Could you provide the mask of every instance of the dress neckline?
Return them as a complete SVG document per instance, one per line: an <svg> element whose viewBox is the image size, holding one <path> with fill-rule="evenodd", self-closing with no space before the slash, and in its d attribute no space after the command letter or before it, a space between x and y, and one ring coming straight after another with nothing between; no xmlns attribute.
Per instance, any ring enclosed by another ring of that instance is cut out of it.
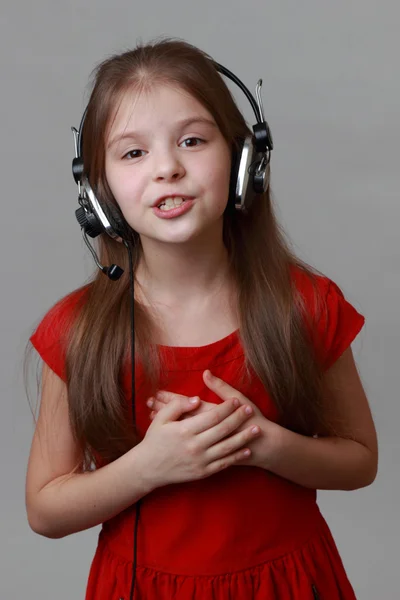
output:
<svg viewBox="0 0 400 600"><path fill-rule="evenodd" d="M157 346L165 364L169 370L198 370L205 369L225 363L244 355L240 340L239 328L226 336L214 342L199 346L170 346L159 344Z"/></svg>

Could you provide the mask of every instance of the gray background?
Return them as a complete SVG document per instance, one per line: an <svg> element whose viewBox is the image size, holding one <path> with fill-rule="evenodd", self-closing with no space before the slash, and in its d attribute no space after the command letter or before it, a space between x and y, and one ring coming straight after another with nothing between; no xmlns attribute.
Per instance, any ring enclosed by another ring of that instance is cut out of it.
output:
<svg viewBox="0 0 400 600"><path fill-rule="evenodd" d="M368 321L354 348L376 422L380 443L380 471L374 486L357 492L320 492L320 504L332 530L359 600L398 597L399 480L398 393L397 381L400 334L398 314L400 292L398 220L400 216L398 162L400 88L398 70L400 9L394 0L337 0L205 1L195 3L181 0L135 2L123 0L88 2L37 0L33 2L3 1L1 11L1 162L2 180L1 291L1 513L0 598L83 599L86 579L96 540L97 529L54 542L33 534L27 525L24 506L24 477L32 430L32 421L22 382L21 369L24 346L34 324L59 297L81 284L93 268L75 220L76 192L70 169L73 148L70 125L79 125L89 71L105 56L161 34L182 37L201 47L241 77L252 90L259 76L264 79L264 106L275 140L272 164L273 186L280 216L300 255L335 280ZM246 102L238 95L240 105L252 120Z"/></svg>

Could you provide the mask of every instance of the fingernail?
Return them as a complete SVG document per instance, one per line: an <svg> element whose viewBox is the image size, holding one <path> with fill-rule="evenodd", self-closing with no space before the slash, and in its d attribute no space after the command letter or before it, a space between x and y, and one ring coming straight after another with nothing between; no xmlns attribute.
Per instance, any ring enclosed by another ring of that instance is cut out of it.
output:
<svg viewBox="0 0 400 600"><path fill-rule="evenodd" d="M251 431L253 433L257 433L259 432L259 428L256 426L252 428Z"/></svg>
<svg viewBox="0 0 400 600"><path fill-rule="evenodd" d="M148 399L147 404L148 407L151 408L154 406L154 400L152 399Z"/></svg>
<svg viewBox="0 0 400 600"><path fill-rule="evenodd" d="M251 452L249 451L251 450L247 449L243 451L243 455L245 456L249 456Z"/></svg>
<svg viewBox="0 0 400 600"><path fill-rule="evenodd" d="M234 406L237 407L240 405L240 401L236 398L234 398L233 401Z"/></svg>
<svg viewBox="0 0 400 600"><path fill-rule="evenodd" d="M251 415L253 411L251 407L249 406L248 405L245 409L246 414L250 415L250 413Z"/></svg>
<svg viewBox="0 0 400 600"><path fill-rule="evenodd" d="M196 404L198 402L199 398L197 397L192 397L194 398L190 398L189 401L192 404Z"/></svg>

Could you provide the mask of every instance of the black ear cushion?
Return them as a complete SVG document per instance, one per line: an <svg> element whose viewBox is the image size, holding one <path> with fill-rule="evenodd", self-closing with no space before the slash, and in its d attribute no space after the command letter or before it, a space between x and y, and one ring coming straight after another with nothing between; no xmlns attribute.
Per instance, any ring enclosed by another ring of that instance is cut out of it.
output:
<svg viewBox="0 0 400 600"><path fill-rule="evenodd" d="M98 202L109 223L115 234L125 240L130 240L132 237L132 230L126 222L118 206L109 202L100 199L96 192L96 189L91 186L87 180L85 184L86 193L89 195L91 191L93 200ZM101 225L103 233L105 230L99 219L100 227Z"/></svg>
<svg viewBox="0 0 400 600"><path fill-rule="evenodd" d="M121 238L126 240L130 239L131 235L129 226L125 220L120 210L117 206L110 204L102 204L102 208L108 219L112 228Z"/></svg>

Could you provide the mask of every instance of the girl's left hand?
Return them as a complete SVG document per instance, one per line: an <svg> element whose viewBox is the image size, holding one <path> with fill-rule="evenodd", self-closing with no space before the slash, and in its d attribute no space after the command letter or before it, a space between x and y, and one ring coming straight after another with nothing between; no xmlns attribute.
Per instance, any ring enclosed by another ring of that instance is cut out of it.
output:
<svg viewBox="0 0 400 600"><path fill-rule="evenodd" d="M268 468L268 463L272 453L277 451L279 440L279 435L282 430L281 426L267 419L256 405L238 391L221 379L215 376L207 369L203 374L203 380L207 387L211 390L224 401L234 398L237 398L241 404L250 406L253 410L253 414L245 424L245 428L251 425L257 425L261 429L261 434L247 445L251 450L251 454L249 458L244 460L238 464L250 466L256 466L264 468ZM172 392L159 390L154 398L149 399L147 404L152 410L150 417L152 420L155 415L160 409L177 395ZM201 401L200 406L195 410L187 414L184 418L189 418L195 414L207 411L214 407L214 403ZM244 426L238 429L239 432Z"/></svg>

